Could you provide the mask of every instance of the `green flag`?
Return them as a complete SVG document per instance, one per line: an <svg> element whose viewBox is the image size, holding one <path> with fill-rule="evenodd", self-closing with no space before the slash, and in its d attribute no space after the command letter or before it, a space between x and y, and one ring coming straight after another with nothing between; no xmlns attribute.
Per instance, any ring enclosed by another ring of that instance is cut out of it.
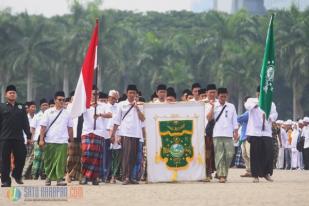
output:
<svg viewBox="0 0 309 206"><path fill-rule="evenodd" d="M269 116L271 108L274 85L275 60L275 49L274 45L273 28L273 24L274 14L272 14L269 25L267 35L263 61L262 67L260 75L260 88L259 105L261 109L265 112L267 120Z"/></svg>

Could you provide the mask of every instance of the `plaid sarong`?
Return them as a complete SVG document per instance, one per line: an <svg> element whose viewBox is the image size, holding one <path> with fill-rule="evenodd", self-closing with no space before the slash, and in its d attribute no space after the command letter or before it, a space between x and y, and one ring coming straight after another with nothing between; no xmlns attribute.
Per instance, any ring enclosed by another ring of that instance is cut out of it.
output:
<svg viewBox="0 0 309 206"><path fill-rule="evenodd" d="M80 179L81 173L81 142L74 138L74 142L70 142L69 144L68 151L67 168L67 172L70 178L73 178L77 180Z"/></svg>
<svg viewBox="0 0 309 206"><path fill-rule="evenodd" d="M245 167L244 160L243 161L241 146L238 146L237 149L235 157L235 166L239 168L241 168Z"/></svg>
<svg viewBox="0 0 309 206"><path fill-rule="evenodd" d="M81 144L82 152L81 162L82 164L82 175L90 180L92 180L96 179L99 175L100 164L102 148L102 143L103 137L98 136L94 134L90 133L90 134L82 136L82 146Z"/></svg>

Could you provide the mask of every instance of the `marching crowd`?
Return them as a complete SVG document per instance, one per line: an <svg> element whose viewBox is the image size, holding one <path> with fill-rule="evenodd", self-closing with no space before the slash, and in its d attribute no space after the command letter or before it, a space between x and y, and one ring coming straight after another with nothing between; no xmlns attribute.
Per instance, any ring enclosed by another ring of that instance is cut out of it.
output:
<svg viewBox="0 0 309 206"><path fill-rule="evenodd" d="M1 187L11 187L11 177L15 179L17 184L23 184L23 179L38 179L45 180L45 185L50 186L54 180L57 186L64 186L75 180L84 186L90 182L95 185L102 183L115 183L119 180L123 184L137 184L142 180L147 180L145 117L143 113L143 104L145 100L135 85L128 85L126 92L120 98L119 91L111 90L107 95L101 92L94 86L92 92L91 103L86 111L79 118L72 118L70 113L75 96L73 91L67 99L63 91L56 92L52 100L41 99L38 105L34 101L23 104L16 102L17 96L17 88L13 85L8 85L5 92L6 102L0 104L0 154ZM221 184L226 182L231 165L239 166L244 162L246 171L241 177L252 177L255 183L259 182L260 178L264 178L268 181L272 182L273 169L309 169L309 118L305 117L297 122L291 120L283 121L277 120L278 115L274 102L268 115L260 108L258 102L260 88L258 87L255 97L247 97L244 101L245 113L238 116L234 105L228 101L228 88L217 88L215 84L209 84L204 90L198 83L194 83L191 88L183 91L180 101L195 102L203 102L205 106L205 149L206 177L204 181L208 182L216 177ZM172 87L167 88L165 84L159 84L151 97L151 102L171 104L175 103L177 99L176 93Z"/></svg>

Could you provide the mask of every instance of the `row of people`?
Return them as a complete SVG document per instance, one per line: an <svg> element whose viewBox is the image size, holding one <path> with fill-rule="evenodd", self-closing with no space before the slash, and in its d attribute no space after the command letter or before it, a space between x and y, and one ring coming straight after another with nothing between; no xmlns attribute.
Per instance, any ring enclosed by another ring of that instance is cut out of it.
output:
<svg viewBox="0 0 309 206"><path fill-rule="evenodd" d="M13 153L15 166L12 175L18 183L22 183L21 176L29 171L29 166L32 165L31 175L35 179L46 176L46 185L51 185L51 181L56 180L58 185L67 185L63 180L66 171L68 180L81 178L80 184L87 184L90 180L94 186L99 184L99 178L105 182L115 182L117 175L121 173L123 184L138 184L137 172L142 169L143 144L146 134L142 104L137 103L141 99L135 85L129 85L126 92L126 96L119 99L118 91L110 91L108 98L101 98L97 96L96 87L93 91L91 107L79 118L72 119L70 115L71 103L65 104L65 92L57 92L54 97L54 104L51 108L44 98L40 103L41 111L33 116L33 103L28 104L28 116L23 112L25 108L16 102L16 90L15 86L9 86L6 91L7 102L1 105L1 119L7 119L3 114L12 107L20 110L20 116L12 114L15 120L19 122L15 127L16 132L24 131L28 145L33 142L33 150L29 153L24 171L21 171L25 163L26 150L22 149L23 153L16 152L17 148L10 145L8 150L2 150L2 184L10 186L11 182L9 175L11 155ZM194 83L190 92L186 90L181 98L184 101L196 102L201 101L205 102L205 108L206 112L205 121L206 134L205 138L206 148L206 181L211 181L214 172L221 183L227 182L228 170L234 155L234 142L239 139L238 131L239 125L244 126L237 114L234 104L228 102L228 90L224 88L216 88L216 84L209 84L206 89L201 89L200 84ZM245 102L245 107L248 111L247 113L246 128L241 135L242 146L250 145L250 149L242 154L250 156L250 163L246 163L250 169L250 176L254 177L254 182L258 182L261 176L270 182L273 168L274 157L273 153L272 123L276 121L278 115L273 102L268 120L264 112L258 107L259 87L256 98L248 98ZM173 88L168 88L164 85L159 85L151 100L156 103L169 103L176 102L176 94ZM6 145L11 144L11 139L6 136L14 136L14 141L20 142L20 134L8 135L3 130L3 126L10 130L11 125L1 120L1 141ZM72 102L75 97L72 93L70 100ZM30 123L31 132L26 126ZM96 104L96 99L101 99Z"/></svg>

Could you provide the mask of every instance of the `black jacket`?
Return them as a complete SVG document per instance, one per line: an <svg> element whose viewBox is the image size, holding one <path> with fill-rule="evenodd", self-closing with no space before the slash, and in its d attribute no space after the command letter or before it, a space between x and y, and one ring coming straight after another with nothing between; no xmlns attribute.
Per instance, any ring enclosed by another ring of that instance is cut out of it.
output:
<svg viewBox="0 0 309 206"><path fill-rule="evenodd" d="M23 132L27 135L27 139L31 139L31 135L28 118L25 107L21 104L16 102L14 106L8 103L0 103L0 141L13 139L14 140L19 140L24 141Z"/></svg>

